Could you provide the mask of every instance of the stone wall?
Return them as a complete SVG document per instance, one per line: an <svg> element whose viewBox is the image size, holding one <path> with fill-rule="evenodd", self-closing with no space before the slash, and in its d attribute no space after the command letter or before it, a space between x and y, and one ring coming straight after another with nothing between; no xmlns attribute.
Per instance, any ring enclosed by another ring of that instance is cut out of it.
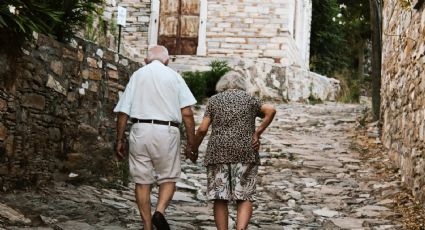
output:
<svg viewBox="0 0 425 230"><path fill-rule="evenodd" d="M407 6L400 1L386 0L384 4L383 19L383 52L382 85L381 93L382 99L381 109L383 122L382 137L383 144L389 151L390 156L400 169L403 181L411 188L413 195L420 200L425 201L425 74L424 70L425 64L425 13L424 6L415 5L423 1L412 1L412 6Z"/></svg>
<svg viewBox="0 0 425 230"><path fill-rule="evenodd" d="M131 73L141 65L132 61L109 50L100 48L93 44L77 39L77 45L73 47L59 43L47 37L37 34L35 41L24 50L25 54L15 59L4 54L0 54L0 109L0 189L5 190L13 188L19 188L48 183L52 178L65 179L71 173L78 174L77 178L89 178L101 176L107 177L113 175L117 168L114 159L112 144L115 137L115 116L112 110L118 98L118 92L123 90Z"/></svg>
<svg viewBox="0 0 425 230"><path fill-rule="evenodd" d="M302 42L296 48L295 33L295 23L296 7L306 10L305 18L305 22L310 25L309 11L311 13L310 1L292 1L284 0L280 1L270 0L263 0L262 2L233 0L225 1L213 0L208 2L207 37L207 56L235 56L245 58L257 58L265 57L274 58L277 63L281 63L285 65L290 65L294 64L308 69L308 59L304 60L303 55L303 51L309 45L308 41L310 32L309 27L305 34L301 33L298 36L307 36L306 40ZM298 30L305 29L299 25ZM298 14L304 13L299 10Z"/></svg>
<svg viewBox="0 0 425 230"><path fill-rule="evenodd" d="M150 18L151 10L151 0L106 0L104 8L103 19L106 21L116 21L117 13L117 8L118 4L126 8L127 10L127 18L126 26L122 28L121 46L120 53L132 59L142 62L145 57L148 47L148 30ZM115 46L109 47L116 50Z"/></svg>

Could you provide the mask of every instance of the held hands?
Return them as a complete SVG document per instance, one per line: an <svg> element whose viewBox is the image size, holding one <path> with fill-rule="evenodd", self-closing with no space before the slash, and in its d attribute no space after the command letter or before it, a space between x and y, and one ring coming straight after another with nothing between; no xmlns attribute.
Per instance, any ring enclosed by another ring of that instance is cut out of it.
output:
<svg viewBox="0 0 425 230"><path fill-rule="evenodd" d="M186 159L190 159L193 163L197 163L196 162L198 158L198 149L193 147L192 145L188 144L186 147L185 153Z"/></svg>
<svg viewBox="0 0 425 230"><path fill-rule="evenodd" d="M254 150L258 152L259 150L260 145L261 143L259 139L260 139L260 137L256 132L253 136L252 141L252 146Z"/></svg>

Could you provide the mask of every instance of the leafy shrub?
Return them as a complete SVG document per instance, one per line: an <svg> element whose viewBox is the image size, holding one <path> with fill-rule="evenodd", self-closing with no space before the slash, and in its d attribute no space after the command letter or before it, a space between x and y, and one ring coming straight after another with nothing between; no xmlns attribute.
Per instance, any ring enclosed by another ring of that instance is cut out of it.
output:
<svg viewBox="0 0 425 230"><path fill-rule="evenodd" d="M0 45L4 51L9 52L16 53L18 49L26 39L31 39L33 31L48 34L52 34L51 24L59 23L63 13L52 9L46 2L37 0L30 0L26 1L22 0L4 0L0 2Z"/></svg>
<svg viewBox="0 0 425 230"><path fill-rule="evenodd" d="M0 3L0 41L2 48L10 50L19 50L19 48L26 39L31 39L33 32L37 32L49 35L54 37L60 41L66 41L73 37L75 29L82 27L85 23L88 15L98 9L97 5L103 3L103 0L2 0Z"/></svg>
<svg viewBox="0 0 425 230"><path fill-rule="evenodd" d="M213 95L217 93L215 89L217 83L224 74L231 70L226 61L220 60L215 60L210 63L211 70L202 72L197 71L195 72L184 72L182 75L188 86L195 97L197 99L198 103L202 103L204 99Z"/></svg>
<svg viewBox="0 0 425 230"><path fill-rule="evenodd" d="M64 13L54 9L48 4L44 1L30 0L26 1L20 0L3 0L0 4L0 28L3 30L8 30L12 33L18 33L23 35L27 37L31 36L33 31L35 31L49 34L52 32L51 23L56 23L60 22L60 19L63 14Z"/></svg>
<svg viewBox="0 0 425 230"><path fill-rule="evenodd" d="M210 64L211 70L205 72L206 82L206 95L207 97L211 97L212 95L216 94L216 92L215 88L217 83L223 75L230 71L231 69L228 65L227 61L221 60L213 60Z"/></svg>
<svg viewBox="0 0 425 230"><path fill-rule="evenodd" d="M341 88L340 94L338 98L338 101L345 103L358 103L360 99L361 91L360 87L362 80L360 79L354 79L343 77L337 77L338 80L340 80L340 84Z"/></svg>
<svg viewBox="0 0 425 230"><path fill-rule="evenodd" d="M105 1L101 0L48 0L49 5L55 10L62 12L61 19L60 17L61 22L52 25L53 31L53 35L60 41L67 41L73 37L75 31L85 26L88 17L93 13L99 14L103 10L100 6Z"/></svg>
<svg viewBox="0 0 425 230"><path fill-rule="evenodd" d="M195 71L197 72L183 72L182 76L193 94L198 102L198 103L202 103L202 102L206 97L206 93L207 89L205 73L203 72Z"/></svg>

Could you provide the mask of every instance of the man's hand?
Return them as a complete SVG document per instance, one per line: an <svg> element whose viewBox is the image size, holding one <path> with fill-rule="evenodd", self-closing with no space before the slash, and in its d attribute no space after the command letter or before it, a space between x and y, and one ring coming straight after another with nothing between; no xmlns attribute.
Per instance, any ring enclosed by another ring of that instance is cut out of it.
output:
<svg viewBox="0 0 425 230"><path fill-rule="evenodd" d="M256 132L253 136L252 141L252 146L255 151L259 151L260 144L261 144L259 139L261 138L259 136Z"/></svg>
<svg viewBox="0 0 425 230"><path fill-rule="evenodd" d="M117 135L115 145L115 151L117 156L119 160L123 160L125 157L127 144L126 146L126 140L124 137L125 126L126 126L128 118L128 115L122 112L120 112L118 113L117 124Z"/></svg>
<svg viewBox="0 0 425 230"><path fill-rule="evenodd" d="M126 151L126 143L124 139L122 140L118 140L115 145L116 145L115 147L116 155L117 157L120 161L125 159Z"/></svg>
<svg viewBox="0 0 425 230"><path fill-rule="evenodd" d="M193 163L197 163L196 162L198 158L198 152L197 148L196 150L190 145L189 144L186 148L185 153L186 159L190 159Z"/></svg>

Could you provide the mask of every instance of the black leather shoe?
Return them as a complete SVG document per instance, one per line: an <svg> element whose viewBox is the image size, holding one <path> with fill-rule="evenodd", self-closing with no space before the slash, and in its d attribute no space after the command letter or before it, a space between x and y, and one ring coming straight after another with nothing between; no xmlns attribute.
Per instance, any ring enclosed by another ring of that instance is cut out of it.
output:
<svg viewBox="0 0 425 230"><path fill-rule="evenodd" d="M170 230L170 229L169 225L164 216L161 212L157 211L155 211L152 217L152 222L154 226L155 226L157 230Z"/></svg>

